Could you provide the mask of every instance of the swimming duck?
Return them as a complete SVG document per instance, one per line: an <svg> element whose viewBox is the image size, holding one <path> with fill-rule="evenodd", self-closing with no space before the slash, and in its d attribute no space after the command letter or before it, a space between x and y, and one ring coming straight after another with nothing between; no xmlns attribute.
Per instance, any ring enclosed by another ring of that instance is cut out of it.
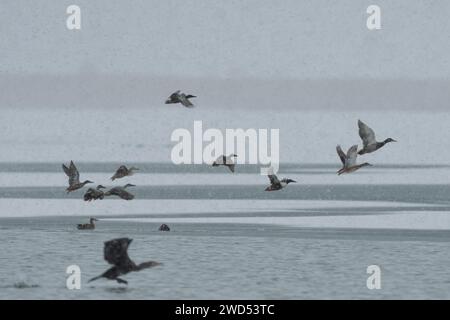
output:
<svg viewBox="0 0 450 320"><path fill-rule="evenodd" d="M98 221L98 219L94 218L90 218L90 223L86 224L78 224L77 227L78 230L91 230L95 229L95 225L94 221Z"/></svg>
<svg viewBox="0 0 450 320"><path fill-rule="evenodd" d="M119 283L129 284L128 282L118 277L124 275L130 272L134 272L153 267L161 265L161 263L154 261L150 261L146 262L136 265L135 262L130 259L127 251L132 239L126 238L119 238L117 239L111 240L104 243L104 259L110 264L114 266L112 267L102 274L89 280L88 282L96 280L103 277L111 280L115 280Z"/></svg>
<svg viewBox="0 0 450 320"><path fill-rule="evenodd" d="M159 228L158 230L161 231L170 231L170 229L168 225L164 224L162 224Z"/></svg>
<svg viewBox="0 0 450 320"><path fill-rule="evenodd" d="M132 200L134 197L135 196L126 190L124 190L128 187L133 187L136 185L130 184L126 184L125 186L121 187L115 187L111 189L104 193L105 196L115 195L125 200Z"/></svg>
<svg viewBox="0 0 450 320"><path fill-rule="evenodd" d="M284 178L281 180L279 180L275 174L269 174L268 177L270 180L271 185L266 188L265 191L275 191L280 190L284 188L290 183L295 183L297 182L291 179L285 178Z"/></svg>
<svg viewBox="0 0 450 320"><path fill-rule="evenodd" d="M99 189L105 189L105 187L101 185L98 185L96 189L93 188L89 188L84 195L84 201L88 201L100 199L101 201L104 197L104 192L101 190Z"/></svg>
<svg viewBox="0 0 450 320"><path fill-rule="evenodd" d="M179 90L175 91L177 92L172 93L169 97L165 102L167 104L171 104L180 103L184 106L190 108L194 107L194 106L191 101L188 100L191 98L196 98L196 96L192 95L187 95Z"/></svg>
<svg viewBox="0 0 450 320"><path fill-rule="evenodd" d="M222 165L227 167L231 170L230 171L234 173L235 165L235 164L232 158L236 158L238 156L235 154L231 154L233 155L227 156L223 155L218 157L213 163L212 166L218 166Z"/></svg>
<svg viewBox="0 0 450 320"><path fill-rule="evenodd" d="M359 135L363 142L363 149L361 149L357 154L362 155L366 153L371 153L379 149L385 145L386 144L392 142L398 142L392 138L388 138L381 142L377 142L376 139L374 131L368 126L360 120L358 120L359 134Z"/></svg>
<svg viewBox="0 0 450 320"><path fill-rule="evenodd" d="M73 162L72 160L68 168L66 165L62 164L62 167L64 171L69 178L69 187L66 189L67 193L74 191L81 188L86 184L89 183L93 183L93 182L89 180L85 180L84 182L80 182L79 177L79 173L76 167Z"/></svg>
<svg viewBox="0 0 450 320"><path fill-rule="evenodd" d="M128 169L125 165L121 165L116 171L114 175L111 178L112 182L113 181L116 179L122 178L126 176L130 176L133 175L134 172L133 171L139 170L139 169L135 167L131 167Z"/></svg>
<svg viewBox="0 0 450 320"><path fill-rule="evenodd" d="M354 145L348 149L347 154L345 154L339 145L335 148L343 164L343 167L337 172L339 176L340 175L344 173L350 173L355 171L363 167L368 166L372 166L372 165L368 163L356 164L357 154L357 150L358 146Z"/></svg>

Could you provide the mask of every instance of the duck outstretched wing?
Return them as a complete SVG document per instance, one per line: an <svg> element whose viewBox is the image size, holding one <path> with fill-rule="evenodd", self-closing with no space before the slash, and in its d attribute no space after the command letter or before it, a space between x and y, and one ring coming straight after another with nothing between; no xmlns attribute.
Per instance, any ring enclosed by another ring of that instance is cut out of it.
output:
<svg viewBox="0 0 450 320"><path fill-rule="evenodd" d="M65 166L67 165L62 164L62 167L64 171L69 178L69 185L71 185L79 183L79 173L73 161L71 161L69 167Z"/></svg>
<svg viewBox="0 0 450 320"><path fill-rule="evenodd" d="M123 177L127 175L128 174L128 170L126 166L122 165L116 170L116 171L112 177L111 176L111 180L115 180L115 179Z"/></svg>
<svg viewBox="0 0 450 320"><path fill-rule="evenodd" d="M274 185L280 185L280 181L275 174L269 174L268 177L270 181L271 184Z"/></svg>
<svg viewBox="0 0 450 320"><path fill-rule="evenodd" d="M179 100L182 105L186 107L191 108L194 106L188 99L184 93L183 93L179 95Z"/></svg>
<svg viewBox="0 0 450 320"><path fill-rule="evenodd" d="M129 265L133 263L129 257L127 251L129 246L133 239L127 238L119 238L108 241L104 243L104 259L110 264L117 266L124 266Z"/></svg>
<svg viewBox="0 0 450 320"><path fill-rule="evenodd" d="M346 154L343 151L340 146L341 145L337 145L336 148L337 153L339 157L340 158L343 165L345 165L347 158Z"/></svg>
<svg viewBox="0 0 450 320"><path fill-rule="evenodd" d="M358 146L356 145L352 145L354 146L350 147L347 153L347 157L346 166L349 167L356 165L357 154L357 150Z"/></svg>
<svg viewBox="0 0 450 320"><path fill-rule="evenodd" d="M366 147L372 144L374 144L376 143L376 139L374 131L368 126L360 120L358 120L359 134L359 135L363 142L363 146Z"/></svg>

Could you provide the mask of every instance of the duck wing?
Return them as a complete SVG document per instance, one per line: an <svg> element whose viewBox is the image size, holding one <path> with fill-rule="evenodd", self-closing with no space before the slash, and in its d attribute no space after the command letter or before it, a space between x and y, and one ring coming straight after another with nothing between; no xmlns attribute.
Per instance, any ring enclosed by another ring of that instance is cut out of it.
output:
<svg viewBox="0 0 450 320"><path fill-rule="evenodd" d="M356 165L357 153L357 145L353 145L352 148L351 146L347 152L347 157L346 155L347 160L345 164L348 168L349 167Z"/></svg>
<svg viewBox="0 0 450 320"><path fill-rule="evenodd" d="M134 262L129 258L127 250L129 246L133 239L127 238L118 238L104 242L104 258L108 263L121 268L127 266L134 265Z"/></svg>
<svg viewBox="0 0 450 320"><path fill-rule="evenodd" d="M62 167L64 171L69 178L69 184L70 186L76 184L80 182L79 179L79 173L76 167L73 162L72 160L70 164L69 167L68 167L63 164Z"/></svg>
<svg viewBox="0 0 450 320"><path fill-rule="evenodd" d="M191 108L194 106L188 99L184 93L183 93L179 95L179 100L182 105L186 107Z"/></svg>
<svg viewBox="0 0 450 320"><path fill-rule="evenodd" d="M268 177L270 181L271 185L281 185L280 181L275 174L269 174Z"/></svg>
<svg viewBox="0 0 450 320"><path fill-rule="evenodd" d="M123 199L126 200L130 200L134 199L134 195L124 189L122 189L118 192L118 196Z"/></svg>
<svg viewBox="0 0 450 320"><path fill-rule="evenodd" d="M111 180L115 180L115 179L123 177L127 175L128 174L128 170L126 166L123 165L119 167L111 178Z"/></svg>
<svg viewBox="0 0 450 320"><path fill-rule="evenodd" d="M340 146L341 145L337 145L336 148L337 153L343 164L344 165L345 165L347 158L346 154L343 151Z"/></svg>
<svg viewBox="0 0 450 320"><path fill-rule="evenodd" d="M364 148L372 144L377 144L376 139L374 131L368 126L360 120L358 120L359 134L360 138L362 139Z"/></svg>

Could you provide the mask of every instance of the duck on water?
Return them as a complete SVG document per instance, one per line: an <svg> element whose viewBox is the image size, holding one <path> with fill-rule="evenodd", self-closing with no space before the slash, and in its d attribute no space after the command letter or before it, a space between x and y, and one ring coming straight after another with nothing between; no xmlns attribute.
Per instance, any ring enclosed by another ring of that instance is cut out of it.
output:
<svg viewBox="0 0 450 320"><path fill-rule="evenodd" d="M95 221L99 221L98 219L94 218L90 218L90 222L86 224L78 224L77 227L78 230L94 230L95 228Z"/></svg>
<svg viewBox="0 0 450 320"><path fill-rule="evenodd" d="M159 228L158 230L161 231L170 231L170 229L168 225L166 224L162 224Z"/></svg>

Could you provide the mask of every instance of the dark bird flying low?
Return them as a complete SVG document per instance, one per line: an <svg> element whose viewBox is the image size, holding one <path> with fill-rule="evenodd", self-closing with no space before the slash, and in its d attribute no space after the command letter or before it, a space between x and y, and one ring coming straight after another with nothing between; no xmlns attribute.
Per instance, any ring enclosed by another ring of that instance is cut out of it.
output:
<svg viewBox="0 0 450 320"><path fill-rule="evenodd" d="M154 267L162 264L161 263L153 261L144 262L138 265L133 262L129 257L127 251L132 239L128 238L119 238L108 241L104 243L104 258L107 262L113 266L102 274L89 280L89 282L96 280L102 277L111 280L115 280L119 283L129 284L128 282L120 278L119 277L128 273L142 270L148 268Z"/></svg>

